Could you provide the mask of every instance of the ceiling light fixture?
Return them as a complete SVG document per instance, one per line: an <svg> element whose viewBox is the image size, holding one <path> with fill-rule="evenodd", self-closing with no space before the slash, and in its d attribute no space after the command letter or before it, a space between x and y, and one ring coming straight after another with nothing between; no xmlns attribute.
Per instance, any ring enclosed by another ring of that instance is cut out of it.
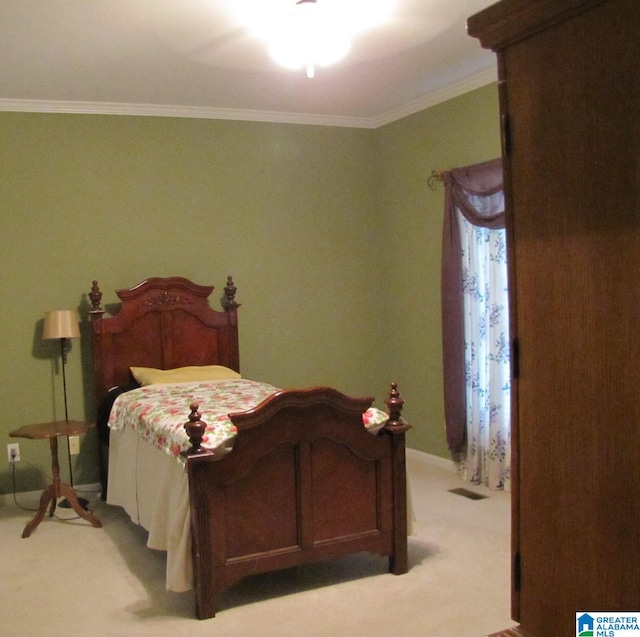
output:
<svg viewBox="0 0 640 637"><path fill-rule="evenodd" d="M275 29L270 38L269 53L275 61L286 68L297 69L305 68L309 78L314 78L316 66L328 66L342 59L351 47L350 37L337 16L315 0L297 0L291 13Z"/></svg>
<svg viewBox="0 0 640 637"><path fill-rule="evenodd" d="M280 65L290 69L306 69L308 77L313 77L317 67L323 67L336 63L349 53L352 43L362 33L387 24L392 20L397 0L269 0L233 0L232 4L239 23L246 25L253 35L266 42L271 57Z"/></svg>

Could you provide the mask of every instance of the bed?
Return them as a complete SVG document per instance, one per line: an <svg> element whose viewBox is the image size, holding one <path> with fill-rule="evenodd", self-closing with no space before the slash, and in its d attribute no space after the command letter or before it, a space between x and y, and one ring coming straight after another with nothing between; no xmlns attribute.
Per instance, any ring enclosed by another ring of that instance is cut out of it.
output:
<svg viewBox="0 0 640 637"><path fill-rule="evenodd" d="M240 378L236 289L232 277L228 277L218 311L208 302L214 286L202 286L180 277L148 279L130 289L116 290L121 304L108 316L101 306L102 292L95 280L89 296L103 491L109 503L123 506L132 519L149 531L148 546L167 551L167 589L176 590L194 589L196 617L203 619L215 616L219 594L247 576L365 551L388 557L389 571L397 575L407 572L407 495L404 433L410 428L401 416L403 401L392 382L384 420L366 426L373 398L351 398L330 387L284 390ZM146 427L106 427L125 402L140 394L182 391L183 376L174 384L174 372L223 369L228 377L210 380L218 392L234 382L253 395L225 414L224 434L212 443L210 417L218 427L222 416L213 414L213 394L198 381L199 391L174 401L175 423L172 434L183 441L169 441L162 450ZM160 382L135 379L132 370L153 373Z"/></svg>

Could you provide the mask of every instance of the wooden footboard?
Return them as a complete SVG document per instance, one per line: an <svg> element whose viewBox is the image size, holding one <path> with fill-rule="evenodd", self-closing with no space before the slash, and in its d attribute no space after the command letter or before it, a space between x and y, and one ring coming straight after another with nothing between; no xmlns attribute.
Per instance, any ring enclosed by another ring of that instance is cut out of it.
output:
<svg viewBox="0 0 640 637"><path fill-rule="evenodd" d="M220 456L199 447L200 416L195 405L186 427L192 443L187 462L189 478L196 615L201 619L215 616L217 595L248 575L271 571L363 551L389 556L389 570L397 575L407 572L407 518L404 432L410 427L399 417L403 402L394 383L387 403L391 419L376 437L363 428L362 413L373 403L371 398L351 398L327 387L277 392L252 411L230 415L239 432L232 451Z"/></svg>

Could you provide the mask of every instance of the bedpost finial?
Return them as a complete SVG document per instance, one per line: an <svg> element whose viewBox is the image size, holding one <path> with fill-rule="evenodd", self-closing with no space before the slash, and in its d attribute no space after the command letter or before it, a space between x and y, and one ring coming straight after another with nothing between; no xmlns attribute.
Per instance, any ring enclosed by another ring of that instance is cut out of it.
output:
<svg viewBox="0 0 640 637"><path fill-rule="evenodd" d="M192 446L187 450L186 455L191 455L204 453L207 451L202 446L202 440L206 430L206 423L201 420L201 415L198 410L200 406L196 403L192 403L190 406L191 413L190 411L188 423L183 424Z"/></svg>
<svg viewBox="0 0 640 637"><path fill-rule="evenodd" d="M238 307L238 305L235 301L235 296L237 289L234 284L233 279L230 274L227 278L227 283L224 289L225 295L222 304L226 310L232 309Z"/></svg>
<svg viewBox="0 0 640 637"><path fill-rule="evenodd" d="M101 299L103 295L99 288L97 280L92 281L92 287L89 294L89 298L91 302L90 315L94 316L103 314L104 312L100 306Z"/></svg>
<svg viewBox="0 0 640 637"><path fill-rule="evenodd" d="M385 401L389 414L389 419L385 427L385 428L393 433L403 433L412 427L402 418L401 413L405 401L400 395L397 387L397 383L392 382L389 396Z"/></svg>

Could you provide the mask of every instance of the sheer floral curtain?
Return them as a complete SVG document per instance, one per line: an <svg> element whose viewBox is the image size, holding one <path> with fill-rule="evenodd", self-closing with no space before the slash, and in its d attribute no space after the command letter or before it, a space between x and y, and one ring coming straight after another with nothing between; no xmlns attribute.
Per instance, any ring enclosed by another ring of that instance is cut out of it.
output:
<svg viewBox="0 0 640 637"><path fill-rule="evenodd" d="M459 454L461 477L475 484L483 484L494 489L510 489L510 380L507 275L501 159L444 173L445 191L445 218L443 240L442 293L445 394L445 415L448 443L451 450Z"/></svg>

